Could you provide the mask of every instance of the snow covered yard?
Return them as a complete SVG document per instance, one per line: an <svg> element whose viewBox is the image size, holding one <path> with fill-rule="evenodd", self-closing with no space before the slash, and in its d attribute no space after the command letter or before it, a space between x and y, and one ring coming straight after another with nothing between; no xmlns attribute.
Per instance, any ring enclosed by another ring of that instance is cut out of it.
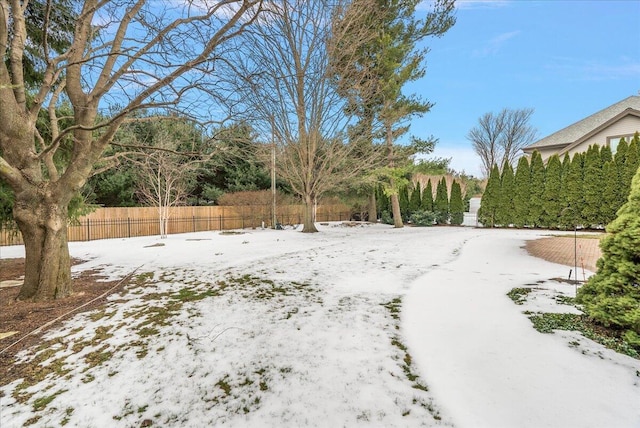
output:
<svg viewBox="0 0 640 428"><path fill-rule="evenodd" d="M384 225L348 227L332 224L319 226L321 233L308 235L296 231L249 230L234 235L211 232L170 236L163 241L153 237L70 244L72 256L90 261L74 269L102 268L112 278L121 278L137 269L132 283L103 309L78 315L48 335L43 346L22 354L20 360L41 362L33 376L2 387L0 422L2 427L67 425L80 427L143 426L201 427L218 425L243 427L356 426L406 427L433 426L478 427L640 427L640 361L610 351L573 333L540 334L522 311L556 306L543 299L529 299L524 306L515 305L505 294L511 289L529 284L552 284L548 279L566 275L566 268L528 256L522 247L524 240L542 236L542 232L439 228L407 228L396 230ZM21 257L21 247L3 248L2 257ZM569 296L574 287L558 285Z"/></svg>

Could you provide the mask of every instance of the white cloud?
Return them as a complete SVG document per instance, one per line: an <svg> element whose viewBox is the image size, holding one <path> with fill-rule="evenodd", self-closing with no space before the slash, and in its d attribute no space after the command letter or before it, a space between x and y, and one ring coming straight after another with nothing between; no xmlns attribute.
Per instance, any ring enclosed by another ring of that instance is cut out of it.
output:
<svg viewBox="0 0 640 428"><path fill-rule="evenodd" d="M636 80L640 73L640 62L629 59L622 58L619 62L611 63L605 63L574 58L562 57L555 57L552 63L546 64L545 68L562 77L572 81L605 81L631 78Z"/></svg>
<svg viewBox="0 0 640 428"><path fill-rule="evenodd" d="M503 33L491 39L486 43L484 47L474 50L472 54L475 57L485 57L489 56L494 55L499 52L508 41L518 36L522 32L518 31L514 31Z"/></svg>

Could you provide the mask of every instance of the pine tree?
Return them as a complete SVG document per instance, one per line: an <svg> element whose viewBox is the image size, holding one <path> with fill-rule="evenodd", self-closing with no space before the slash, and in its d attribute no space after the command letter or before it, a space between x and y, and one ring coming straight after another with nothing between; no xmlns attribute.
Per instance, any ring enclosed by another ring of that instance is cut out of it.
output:
<svg viewBox="0 0 640 428"><path fill-rule="evenodd" d="M421 194L420 183L416 182L414 186L410 196L408 213L409 217L414 213L420 210L421 204Z"/></svg>
<svg viewBox="0 0 640 428"><path fill-rule="evenodd" d="M587 151L584 163L584 182L583 186L584 200L584 204L582 210L582 215L586 226L597 225L602 223L600 212L600 207L602 203L602 189L603 183L601 157L598 145L591 145Z"/></svg>
<svg viewBox="0 0 640 428"><path fill-rule="evenodd" d="M584 155L580 153L576 153L573 157L563 185L563 199L565 202L565 209L562 210L560 222L563 227L571 229L575 226L583 223L582 218L582 208L584 204L583 185L583 163Z"/></svg>
<svg viewBox="0 0 640 428"><path fill-rule="evenodd" d="M543 207L542 224L548 228L558 228L560 220L559 218L564 207L562 195L562 165L558 155L554 155L549 158L547 164L545 178L545 185L543 195Z"/></svg>
<svg viewBox="0 0 640 428"><path fill-rule="evenodd" d="M527 156L522 156L519 160L515 174L514 183L514 215L513 222L516 227L521 228L527 224L527 221L529 209L530 187L531 172Z"/></svg>
<svg viewBox="0 0 640 428"><path fill-rule="evenodd" d="M602 193L602 201L600 209L602 224L607 224L614 220L618 209L621 208L617 205L618 201L618 175L613 161L608 161L603 164L602 177L603 182Z"/></svg>
<svg viewBox="0 0 640 428"><path fill-rule="evenodd" d="M582 304L586 313L601 324L626 330L623 336L625 340L640 351L640 190L640 171L633 177L631 191L627 202L619 211L616 219L607 226L608 235L601 241L602 257L597 263L597 273L578 291L578 302Z"/></svg>
<svg viewBox="0 0 640 428"><path fill-rule="evenodd" d="M494 165L489 176L485 190L482 196L481 203L477 216L479 223L486 227L495 227L496 223L496 212L500 197L501 197L501 185L500 172L498 166Z"/></svg>
<svg viewBox="0 0 640 428"><path fill-rule="evenodd" d="M384 211L391 215L391 209L389 197L384 191L384 186L381 184L379 184L376 189L376 196L377 212L381 215Z"/></svg>
<svg viewBox="0 0 640 428"><path fill-rule="evenodd" d="M436 197L434 203L434 210L436 214L436 220L438 224L447 224L449 217L449 208L447 190L447 186L444 176L438 184L436 192Z"/></svg>
<svg viewBox="0 0 640 428"><path fill-rule="evenodd" d="M531 167L531 177L530 198L528 219L527 223L534 227L539 227L541 224L542 216L544 211L543 204L543 199L545 175L545 168L540 153L536 151L532 154Z"/></svg>
<svg viewBox="0 0 640 428"><path fill-rule="evenodd" d="M515 191L515 180L513 170L511 166L508 162L505 162L503 166L501 178L501 188L500 197L497 210L496 211L496 222L504 227L508 227L514 222L514 201L513 199Z"/></svg>
<svg viewBox="0 0 640 428"><path fill-rule="evenodd" d="M451 218L451 224L456 225L461 225L464 220L464 204L460 185L456 180L452 184L450 200L449 204L450 208Z"/></svg>
<svg viewBox="0 0 640 428"><path fill-rule="evenodd" d="M421 208L422 211L427 211L434 212L433 199L433 190L431 180L428 180L427 185L422 193Z"/></svg>

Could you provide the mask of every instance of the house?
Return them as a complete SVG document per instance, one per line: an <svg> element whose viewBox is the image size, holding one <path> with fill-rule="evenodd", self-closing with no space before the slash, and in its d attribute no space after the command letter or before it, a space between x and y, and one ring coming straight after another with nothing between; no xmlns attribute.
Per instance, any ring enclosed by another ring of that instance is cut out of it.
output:
<svg viewBox="0 0 640 428"><path fill-rule="evenodd" d="M615 153L617 145L623 136L628 143L635 133L640 131L640 95L634 95L623 100L585 118L538 141L522 149L528 156L537 150L545 161L553 155L557 154L562 158L567 152L572 157L575 153L586 152L589 146L594 144L610 146L611 150Z"/></svg>

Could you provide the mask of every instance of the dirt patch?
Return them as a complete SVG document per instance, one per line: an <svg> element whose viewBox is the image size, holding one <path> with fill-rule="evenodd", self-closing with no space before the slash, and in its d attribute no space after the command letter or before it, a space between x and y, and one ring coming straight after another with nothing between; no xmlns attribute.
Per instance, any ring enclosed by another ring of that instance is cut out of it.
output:
<svg viewBox="0 0 640 428"><path fill-rule="evenodd" d="M101 295L116 285L118 281L105 281L98 271L88 270L77 274L74 278L74 293L69 297L51 302L35 302L15 301L21 287L0 288L0 333L18 332L12 335L0 339L0 378L3 385L21 376L12 370L14 366L14 356L22 350L39 343L42 337L49 329L57 327L65 320L77 313L93 310L103 305L106 301L108 294L94 301L81 309L44 328L36 334L25 336L36 329L64 315ZM0 263L0 281L21 279L24 274L24 259L2 259ZM110 292L116 292L125 285L124 283ZM84 261L73 259L72 264L78 264ZM12 345L21 339L19 343Z"/></svg>

